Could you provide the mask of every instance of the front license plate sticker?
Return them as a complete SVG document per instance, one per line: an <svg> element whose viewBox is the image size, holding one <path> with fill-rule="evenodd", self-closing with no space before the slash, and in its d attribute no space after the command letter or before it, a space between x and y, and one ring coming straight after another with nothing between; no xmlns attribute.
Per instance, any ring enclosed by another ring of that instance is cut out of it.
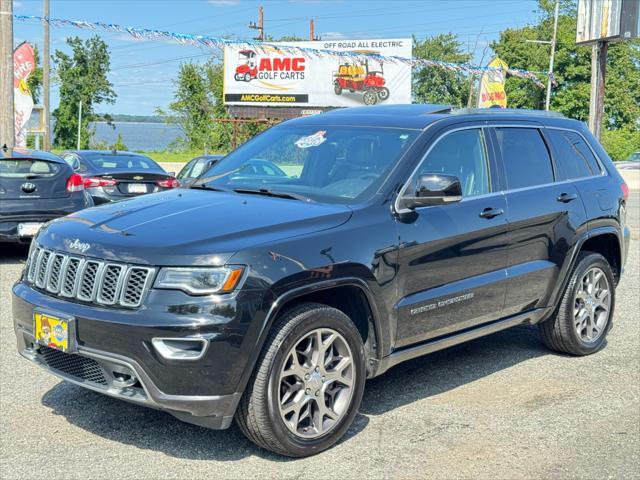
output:
<svg viewBox="0 0 640 480"><path fill-rule="evenodd" d="M128 187L128 192L131 193L146 193L147 191L147 186L144 184L129 184Z"/></svg>
<svg viewBox="0 0 640 480"><path fill-rule="evenodd" d="M29 222L27 223L22 223L18 224L18 235L24 237L32 237L36 235L41 227L42 227L43 223L35 222Z"/></svg>
<svg viewBox="0 0 640 480"><path fill-rule="evenodd" d="M38 344L59 350L65 352L69 350L69 324L67 320L38 312L34 312L35 330L35 336Z"/></svg>

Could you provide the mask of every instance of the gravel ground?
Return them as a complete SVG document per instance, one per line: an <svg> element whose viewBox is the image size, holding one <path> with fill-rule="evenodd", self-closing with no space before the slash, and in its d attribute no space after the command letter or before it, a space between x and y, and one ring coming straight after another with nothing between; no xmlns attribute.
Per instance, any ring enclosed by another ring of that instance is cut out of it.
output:
<svg viewBox="0 0 640 480"><path fill-rule="evenodd" d="M212 431L179 422L167 414L121 402L60 381L17 356L10 312L10 287L22 268L26 250L3 247L0 262L0 442L0 478L24 478L45 475L49 478L167 478L327 477L336 478L428 477L445 478L640 478L640 322L640 283L638 225L636 221L626 274L618 288L615 324L604 350L585 359L552 354L542 346L535 327L522 326L406 363L367 383L362 409L346 438L331 450L306 460L289 460L258 450L234 427L226 431ZM636 191L630 208L640 208Z"/></svg>

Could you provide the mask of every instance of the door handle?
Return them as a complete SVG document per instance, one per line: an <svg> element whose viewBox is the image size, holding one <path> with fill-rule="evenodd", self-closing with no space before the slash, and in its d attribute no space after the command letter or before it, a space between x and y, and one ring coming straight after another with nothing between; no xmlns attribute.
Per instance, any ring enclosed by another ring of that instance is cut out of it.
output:
<svg viewBox="0 0 640 480"><path fill-rule="evenodd" d="M562 193L561 195L557 197L557 202L567 203L576 199L577 199L577 194L572 194Z"/></svg>
<svg viewBox="0 0 640 480"><path fill-rule="evenodd" d="M504 210L501 208L494 208L488 207L490 208L486 208L478 215L482 218L490 219L503 214Z"/></svg>

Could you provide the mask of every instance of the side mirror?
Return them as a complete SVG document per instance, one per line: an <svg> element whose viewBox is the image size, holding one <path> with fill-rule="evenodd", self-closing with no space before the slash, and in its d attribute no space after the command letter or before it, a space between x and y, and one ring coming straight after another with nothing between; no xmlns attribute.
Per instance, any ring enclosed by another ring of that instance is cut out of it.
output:
<svg viewBox="0 0 640 480"><path fill-rule="evenodd" d="M406 207L411 209L421 206L442 205L457 202L462 199L462 189L460 181L457 176L442 174L426 174L418 177L413 195L402 198Z"/></svg>

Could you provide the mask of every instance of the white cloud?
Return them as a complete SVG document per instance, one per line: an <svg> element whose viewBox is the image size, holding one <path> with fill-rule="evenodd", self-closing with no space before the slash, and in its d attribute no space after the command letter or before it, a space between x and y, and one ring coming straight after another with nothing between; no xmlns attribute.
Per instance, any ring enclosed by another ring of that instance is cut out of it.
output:
<svg viewBox="0 0 640 480"><path fill-rule="evenodd" d="M240 0L207 0L207 3L217 6L235 6L239 4L240 4Z"/></svg>
<svg viewBox="0 0 640 480"><path fill-rule="evenodd" d="M344 33L340 32L323 32L322 35L322 39L325 40L339 40L346 39L347 37Z"/></svg>

